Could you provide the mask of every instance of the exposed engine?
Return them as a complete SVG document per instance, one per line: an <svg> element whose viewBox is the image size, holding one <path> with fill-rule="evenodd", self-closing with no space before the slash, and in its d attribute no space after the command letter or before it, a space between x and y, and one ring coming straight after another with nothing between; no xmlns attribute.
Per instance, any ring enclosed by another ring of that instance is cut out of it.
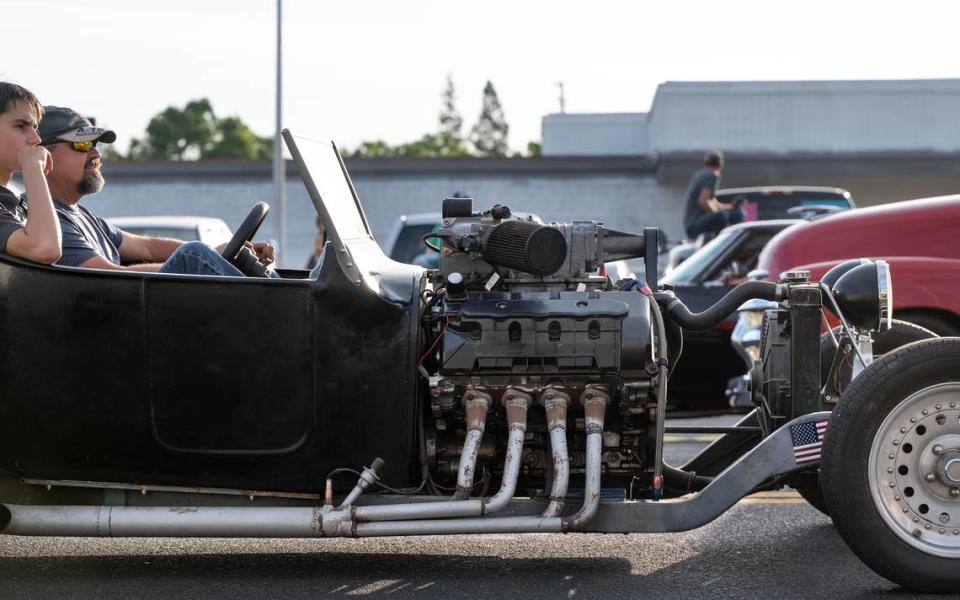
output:
<svg viewBox="0 0 960 600"><path fill-rule="evenodd" d="M508 208L501 206L473 215L470 199L447 199L442 228L431 234L441 255L439 269L430 275L435 290L425 292L424 324L428 333L421 365L430 385L429 449L437 482L453 487L463 453L477 453L476 471L458 480L461 495L470 484L474 493L500 477L509 426L504 406L519 398L529 403L519 482L530 493L545 489L557 466L551 456L551 429L557 436L557 415L549 407L564 403L565 435L569 451L569 472L575 476L584 470L584 403L594 397L606 401L606 420L603 431L603 467L605 480L628 489L647 464L657 401L651 383L657 371L651 340L650 290L639 281L613 282L603 273L604 262L645 255L649 248L656 260L655 228L640 236L613 231L593 221L545 224L513 217ZM640 479L639 488L648 487L649 479Z"/></svg>

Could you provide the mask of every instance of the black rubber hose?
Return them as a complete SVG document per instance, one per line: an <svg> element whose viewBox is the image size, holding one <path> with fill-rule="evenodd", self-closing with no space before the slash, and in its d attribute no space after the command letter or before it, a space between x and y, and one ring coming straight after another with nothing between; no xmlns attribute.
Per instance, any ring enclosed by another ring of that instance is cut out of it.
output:
<svg viewBox="0 0 960 600"><path fill-rule="evenodd" d="M781 300L785 292L783 287L772 282L754 281L748 281L737 286L710 308L700 313L692 313L681 300L671 292L655 292L654 297L658 303L681 327L692 330L706 330L719 323L746 301L754 298L776 301Z"/></svg>

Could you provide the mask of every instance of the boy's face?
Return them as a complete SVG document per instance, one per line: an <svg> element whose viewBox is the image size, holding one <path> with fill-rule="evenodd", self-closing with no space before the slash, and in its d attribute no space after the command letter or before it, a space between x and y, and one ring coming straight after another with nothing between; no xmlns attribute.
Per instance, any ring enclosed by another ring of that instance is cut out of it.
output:
<svg viewBox="0 0 960 600"><path fill-rule="evenodd" d="M40 138L37 132L38 120L33 108L25 102L19 101L11 104L5 112L0 113L0 171L6 171L11 172L20 170L20 165L16 154L25 146L34 146L40 144Z"/></svg>

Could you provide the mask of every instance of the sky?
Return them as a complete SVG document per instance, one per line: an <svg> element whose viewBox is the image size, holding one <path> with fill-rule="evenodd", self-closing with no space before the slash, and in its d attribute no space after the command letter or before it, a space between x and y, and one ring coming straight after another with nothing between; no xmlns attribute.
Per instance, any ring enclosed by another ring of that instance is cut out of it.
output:
<svg viewBox="0 0 960 600"><path fill-rule="evenodd" d="M509 143L516 150L539 138L542 116L559 110L558 81L564 83L567 112L643 112L649 110L657 85L665 81L702 81L960 78L960 47L957 43L960 3L919 0L910 3L877 1L871 3L810 0L800 3L757 1L698 2L486 0L482 2L423 0L283 0L283 124L299 134L329 139L348 149L365 140L411 141L435 130L446 73L452 74L466 133L478 115L485 81L494 83L510 127ZM276 0L0 0L0 39L4 40L0 79L17 82L34 91L45 104L72 106L118 132L118 149L125 151L131 137L141 137L150 118L170 105L182 106L191 99L209 97L218 116L240 116L259 135L273 135L275 118Z"/></svg>

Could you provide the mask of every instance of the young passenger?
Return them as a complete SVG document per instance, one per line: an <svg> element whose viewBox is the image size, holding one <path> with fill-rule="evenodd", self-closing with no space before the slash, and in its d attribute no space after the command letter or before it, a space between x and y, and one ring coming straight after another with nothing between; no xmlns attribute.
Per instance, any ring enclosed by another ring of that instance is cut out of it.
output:
<svg viewBox="0 0 960 600"><path fill-rule="evenodd" d="M51 265L61 257L61 231L45 177L52 167L52 159L48 151L41 146L37 128L43 113L42 106L34 94L19 85L0 81L0 252ZM27 216L28 203L15 195L9 188L11 176L14 171L21 171L29 202L29 220Z"/></svg>

